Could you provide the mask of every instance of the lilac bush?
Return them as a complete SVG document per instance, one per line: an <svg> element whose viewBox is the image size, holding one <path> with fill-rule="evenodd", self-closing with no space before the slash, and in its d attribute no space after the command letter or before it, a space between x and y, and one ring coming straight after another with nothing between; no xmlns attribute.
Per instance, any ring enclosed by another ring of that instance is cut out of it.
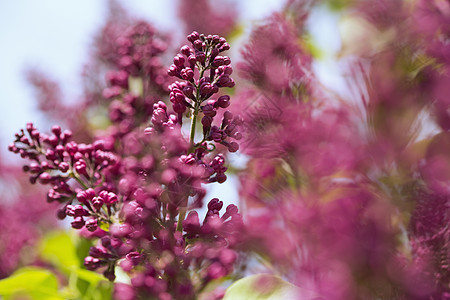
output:
<svg viewBox="0 0 450 300"><path fill-rule="evenodd" d="M23 168L31 181L47 187L47 202L59 204L56 214L93 243L83 261L86 269L100 273L114 284L114 299L125 299L337 299L450 299L449 158L449 86L448 27L450 8L447 2L418 0L413 5L400 0L388 1L322 2L338 9L366 29L367 45L354 45L349 56L343 58L349 90L358 92L342 95L328 92L315 73L313 66L317 55L308 40L308 20L321 1L290 1L283 9L255 27L241 49L242 59L234 68L227 52L233 44L219 34L229 34L236 23L234 16L211 11L215 6L202 6L209 21L198 25L182 4L186 27L200 27L205 33L193 31L170 63L163 61L171 47L168 37L143 21L132 20L118 7L112 6L111 16L97 40L96 52L85 71L85 101L63 125L73 127L74 132L56 125L46 134L30 123L18 133L8 149L29 161ZM40 90L42 110L60 120L70 109L61 104L55 85L30 72L30 79ZM207 199L207 185L224 183L237 168L240 182L239 192L241 209L231 203L226 208L220 198ZM249 159L245 166L234 166L228 158L238 150ZM102 111L106 120L95 131L90 127L89 117ZM423 138L420 130L432 125L437 129ZM259 272L272 274L253 277L239 278ZM203 218L198 211L202 208L207 210Z"/></svg>

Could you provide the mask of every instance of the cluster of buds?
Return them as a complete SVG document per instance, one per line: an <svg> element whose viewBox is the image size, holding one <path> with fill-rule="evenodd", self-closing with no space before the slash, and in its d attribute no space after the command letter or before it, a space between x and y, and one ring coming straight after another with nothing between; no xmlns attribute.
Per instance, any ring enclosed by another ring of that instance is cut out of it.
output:
<svg viewBox="0 0 450 300"><path fill-rule="evenodd" d="M220 217L220 211L223 206L223 202L214 197L208 204L208 210L202 225L200 223L197 211L191 211L183 223L187 238L195 242L190 250L189 255L191 258L191 264L198 269L203 282L207 283L211 280L223 277L230 273L237 258L237 253L233 248L241 239L241 234L243 226L242 219L235 205L228 205L225 212Z"/></svg>
<svg viewBox="0 0 450 300"><path fill-rule="evenodd" d="M229 138L238 139L241 137L234 128L226 133L220 132L221 137L219 138L217 133L219 128L212 125L218 110L221 108L226 109L230 104L230 97L226 95L219 96L218 99L210 99L213 95L219 92L219 89L225 87L232 88L235 84L234 80L229 76L234 72L230 65L231 61L229 57L220 55L224 51L229 50L229 45L224 38L214 35L205 36L194 31L187 38L192 47L186 45L181 48L180 53L175 56L174 63L169 67L168 75L176 77L184 81L177 81L169 86L170 92L170 101L172 102L174 111L179 114L179 118L187 109L194 117L194 123L198 114L202 112L203 138L202 142L208 140L223 143L232 153L238 150L238 144L234 142L229 142L224 139Z"/></svg>
<svg viewBox="0 0 450 300"><path fill-rule="evenodd" d="M62 192L69 192L70 188L66 185L66 181L71 178L76 179L82 186L86 186L87 182L96 183L103 178L100 173L104 168L117 164L117 160L116 156L110 152L105 151L104 142L100 140L91 144L78 144L69 140L73 134L68 130L62 131L59 126L53 126L51 135L43 134L38 131L32 123L28 123L26 129L17 134L14 143L10 144L8 148L12 152L20 154L22 158L27 158L33 162L28 165L24 166L24 171L31 173L30 180L34 184L37 180L42 184L54 184L55 188L49 191L49 201L58 200L62 199L58 196Z"/></svg>
<svg viewBox="0 0 450 300"><path fill-rule="evenodd" d="M224 182L226 178L223 156L218 156L209 164L204 162L206 154L218 144L225 146L231 152L236 152L239 148L238 143L232 140L239 140L242 136L237 129L242 122L239 117L233 117L231 112L225 111L220 125L214 125L214 120L220 109L226 109L230 104L230 95L221 95L216 99L210 98L219 92L220 88L226 87L231 88L235 85L234 81L230 76L233 71L230 58L219 54L229 49L229 45L224 38L214 35L206 36L195 31L186 37L192 46L184 45L174 59L168 71L168 75L184 80L175 82L169 86L170 94L170 100L173 106L173 110L178 114L178 123L182 123L182 114L188 110L192 119L191 130L191 153L182 159L188 164L194 163L204 166L206 182ZM201 121L203 137L201 141L195 142L193 138L198 114L202 116ZM218 164L214 161L222 162Z"/></svg>
<svg viewBox="0 0 450 300"><path fill-rule="evenodd" d="M94 189L87 187L101 187L105 179L102 171L109 167L117 164L117 156L105 150L104 142L100 140L91 144L78 144L73 141L69 141L72 135L68 130L63 132L59 126L53 126L51 135L43 134L38 131L33 124L29 122L26 129L17 134L15 142L9 146L9 150L31 160L31 164L23 166L23 170L31 174L30 179L32 183L50 184L52 186L47 193L47 201L65 203L64 207L58 210L57 214L58 218L63 219L68 215L75 219L71 224L73 228L78 229L85 227L90 231L97 230L99 221L108 223L112 214L110 205L117 201L117 196L110 192L102 191L97 198ZM71 178L78 183L78 187L70 183ZM73 204L76 199L81 204ZM104 203L107 208L102 209ZM78 192L81 186L82 190Z"/></svg>
<svg viewBox="0 0 450 300"><path fill-rule="evenodd" d="M165 71L159 56L166 50L167 46L165 42L159 38L154 29L149 25L145 23L140 23L133 27L125 34L117 39L116 44L117 60L116 64L118 69L107 72L106 79L108 86L103 91L103 97L108 100L112 101L109 107L109 116L111 120L115 125L115 132L116 136L122 136L129 133L144 122L152 112L155 96L162 96L166 94L169 78Z"/></svg>
<svg viewBox="0 0 450 300"><path fill-rule="evenodd" d="M208 206L208 214L202 225L198 222L197 212L191 212L185 221L186 211L201 207L206 193L202 183L223 182L227 179L224 156L216 149L215 143L223 145L231 152L238 151L239 145L230 139L240 139L239 127L240 119L225 111L220 126L212 125L218 109L230 106L230 97L224 94L216 100L208 99L221 88L234 86L234 82L229 76L232 72L229 58L218 54L230 48L224 39L217 36L188 35L194 50L186 46L181 49L190 64L186 66L184 57L177 55L174 61L184 82L172 84L170 97L176 114L170 113L164 101L146 100L146 90L149 86L149 74L142 72L152 56L160 53L147 45L153 36L139 25L127 40L119 40L122 57L119 64L120 70L107 74L110 87L104 91L105 98L111 99L110 117L113 122L110 136L91 144L78 144L70 140L71 133L55 126L50 136L41 134L30 123L27 128L28 135L23 131L17 135L15 143L9 149L34 162L24 169L32 174L31 181L54 185L48 192L48 200L65 204L58 212L58 218L73 217L71 224L74 229L90 231L92 237L101 238L85 259L85 267L90 270L99 270L112 282L115 278L115 269L118 265L130 276L131 285L121 287L136 296L155 297L161 299L195 299L209 281L226 276L232 272L237 256L237 242L242 222L235 206L230 206L220 218L221 202L214 198ZM192 121L190 143L183 135L180 124L186 108L191 110ZM194 143L196 116L202 113L203 139L199 143ZM143 86L142 94L136 94L132 84L138 75ZM137 117L140 107L144 107L143 117ZM194 70L199 71L200 77L194 80ZM184 103L183 110L175 103ZM114 155L104 149L114 149Z"/></svg>

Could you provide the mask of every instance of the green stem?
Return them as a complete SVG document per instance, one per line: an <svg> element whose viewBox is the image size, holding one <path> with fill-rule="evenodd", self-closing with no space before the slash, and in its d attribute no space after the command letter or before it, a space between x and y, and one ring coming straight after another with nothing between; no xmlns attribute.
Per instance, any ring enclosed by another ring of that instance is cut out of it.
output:
<svg viewBox="0 0 450 300"><path fill-rule="evenodd" d="M186 207L181 207L180 210L179 216L177 224L177 231L182 232L183 230L183 226L182 224L186 215Z"/></svg>
<svg viewBox="0 0 450 300"><path fill-rule="evenodd" d="M196 126L198 111L198 106L196 103L195 108L192 117L191 123L190 134L190 142L191 146L194 145L195 134Z"/></svg>
<svg viewBox="0 0 450 300"><path fill-rule="evenodd" d="M192 116L191 120L190 139L190 144L192 148L194 146L195 132L199 107L199 103L196 103L195 106ZM179 210L180 210L178 220L177 227L177 231L182 232L183 228L182 223L184 221L186 214L188 198L187 200L183 201L182 205Z"/></svg>
<svg viewBox="0 0 450 300"><path fill-rule="evenodd" d="M83 188L83 189L87 190L89 188L82 180L78 175L72 172L72 176Z"/></svg>

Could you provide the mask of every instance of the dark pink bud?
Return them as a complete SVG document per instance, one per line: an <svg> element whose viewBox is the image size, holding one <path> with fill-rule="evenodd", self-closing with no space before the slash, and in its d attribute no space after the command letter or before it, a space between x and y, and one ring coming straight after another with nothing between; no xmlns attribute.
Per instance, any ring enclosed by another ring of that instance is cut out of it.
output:
<svg viewBox="0 0 450 300"><path fill-rule="evenodd" d="M73 142L70 142L66 144L65 149L69 154L71 156L72 156L78 151L78 147L77 143Z"/></svg>
<svg viewBox="0 0 450 300"><path fill-rule="evenodd" d="M199 33L195 31L192 32L192 33L187 36L187 40L192 43L196 40L200 39L199 38Z"/></svg>
<svg viewBox="0 0 450 300"><path fill-rule="evenodd" d="M231 152L235 152L239 150L239 144L238 144L235 142L231 142L230 144L229 142L228 149Z"/></svg>
<svg viewBox="0 0 450 300"><path fill-rule="evenodd" d="M85 222L83 218L81 217L76 217L72 223L71 221L71 224L72 228L77 229L82 229L85 224Z"/></svg>
<svg viewBox="0 0 450 300"><path fill-rule="evenodd" d="M205 116L214 117L216 114L216 112L213 106L214 105L208 104L207 104L202 107L202 111Z"/></svg>
<svg viewBox="0 0 450 300"><path fill-rule="evenodd" d="M198 62L203 63L206 61L206 56L204 52L196 52L195 57Z"/></svg>
<svg viewBox="0 0 450 300"><path fill-rule="evenodd" d="M66 214L73 217L78 217L87 216L89 215L88 211L83 208L83 206L79 205L67 205L66 208Z"/></svg>
<svg viewBox="0 0 450 300"><path fill-rule="evenodd" d="M87 175L87 166L85 161L83 160L79 160L74 164L74 168L77 173L83 175Z"/></svg>
<svg viewBox="0 0 450 300"><path fill-rule="evenodd" d="M32 134L31 133L35 128L33 124L34 123L27 123L26 125L26 129L28 132L28 133Z"/></svg>
<svg viewBox="0 0 450 300"><path fill-rule="evenodd" d="M196 61L197 61L196 56L192 54L192 56L191 54L188 58L188 62L191 66L195 65Z"/></svg>
<svg viewBox="0 0 450 300"><path fill-rule="evenodd" d="M174 64L179 67L183 67L185 62L185 58L180 54L179 54L175 56L173 60Z"/></svg>
<svg viewBox="0 0 450 300"><path fill-rule="evenodd" d="M226 181L227 177L224 173L220 173L216 175L215 178L218 183L222 183Z"/></svg>
<svg viewBox="0 0 450 300"><path fill-rule="evenodd" d="M183 92L185 96L191 98L194 94L194 88L191 84L187 85L183 88Z"/></svg>
<svg viewBox="0 0 450 300"><path fill-rule="evenodd" d="M220 87L229 87L230 83L231 85L232 80L229 76L229 75L224 74L220 76L217 82L217 85Z"/></svg>
<svg viewBox="0 0 450 300"><path fill-rule="evenodd" d="M72 132L69 130L64 130L64 132L62 133L60 137L63 143L66 143L72 136Z"/></svg>
<svg viewBox="0 0 450 300"><path fill-rule="evenodd" d="M102 199L103 198L98 197L94 197L92 200L92 205L96 211L99 211L103 205L104 203Z"/></svg>
<svg viewBox="0 0 450 300"><path fill-rule="evenodd" d="M114 268L110 268L106 269L103 273L103 274L108 280L112 282L114 281L116 277L115 275Z"/></svg>
<svg viewBox="0 0 450 300"><path fill-rule="evenodd" d="M173 106L174 111L177 113L184 113L186 110L186 106L182 105L184 104L179 103L175 103Z"/></svg>
<svg viewBox="0 0 450 300"><path fill-rule="evenodd" d="M204 116L201 121L204 128L209 129L211 126L213 120L212 117L208 116Z"/></svg>
<svg viewBox="0 0 450 300"><path fill-rule="evenodd" d="M230 217L234 216L234 215L238 214L238 209L236 205L232 204L231 204L227 206L226 211L221 218L225 221L227 219Z"/></svg>
<svg viewBox="0 0 450 300"><path fill-rule="evenodd" d="M222 108L227 108L230 104L230 96L226 95L222 95L224 96L219 97L217 101L218 106L220 106Z"/></svg>
<svg viewBox="0 0 450 300"><path fill-rule="evenodd" d="M185 45L182 48L181 46L180 52L187 57L191 54L191 48L190 50L189 46Z"/></svg>
<svg viewBox="0 0 450 300"><path fill-rule="evenodd" d="M168 75L171 76L179 76L179 70L177 66L175 65L171 65L168 70Z"/></svg>
<svg viewBox="0 0 450 300"><path fill-rule="evenodd" d="M91 219L87 220L85 225L88 231L93 232L98 229L98 223L96 219Z"/></svg>
<svg viewBox="0 0 450 300"><path fill-rule="evenodd" d="M62 172L64 173L68 171L69 169L69 164L65 162L61 162L58 166L58 169Z"/></svg>
<svg viewBox="0 0 450 300"><path fill-rule="evenodd" d="M55 148L56 153L57 153L61 158L64 152L64 146L62 145L57 145Z"/></svg>
<svg viewBox="0 0 450 300"><path fill-rule="evenodd" d="M204 43L200 40L195 40L193 43L193 47L198 50L202 50Z"/></svg>
<svg viewBox="0 0 450 300"><path fill-rule="evenodd" d="M41 183L42 184L46 184L50 182L52 178L50 174L45 172L39 175L39 180Z"/></svg>
<svg viewBox="0 0 450 300"><path fill-rule="evenodd" d="M29 169L30 173L37 173L41 171L41 167L38 163L34 162L29 165Z"/></svg>
<svg viewBox="0 0 450 300"><path fill-rule="evenodd" d="M230 49L230 45L228 43L224 43L219 49L220 52L226 51Z"/></svg>
<svg viewBox="0 0 450 300"><path fill-rule="evenodd" d="M211 57L212 59L216 57L219 53L219 50L216 48L215 48L211 50Z"/></svg>
<svg viewBox="0 0 450 300"><path fill-rule="evenodd" d="M86 195L86 197L88 200L92 200L95 196L95 191L91 188L90 188L85 191Z"/></svg>
<svg viewBox="0 0 450 300"><path fill-rule="evenodd" d="M14 143L10 143L12 144L8 145L8 150L14 153L18 153L18 149L15 145Z"/></svg>
<svg viewBox="0 0 450 300"><path fill-rule="evenodd" d="M50 136L46 139L44 141L53 147L57 147L56 146L58 143L59 138L54 135L52 135Z"/></svg>
<svg viewBox="0 0 450 300"><path fill-rule="evenodd" d="M220 211L223 206L223 202L218 199L219 198L212 198L208 204L208 210L215 211Z"/></svg>
<svg viewBox="0 0 450 300"><path fill-rule="evenodd" d="M66 215L65 210L63 207L62 209L58 209L57 212L57 218L61 220L65 219Z"/></svg>
<svg viewBox="0 0 450 300"><path fill-rule="evenodd" d="M202 97L205 97L212 92L212 86L211 84L206 82L207 83L203 83L200 87L200 93Z"/></svg>
<svg viewBox="0 0 450 300"><path fill-rule="evenodd" d="M105 248L101 247L90 247L89 252L89 256L91 256L95 258L109 258L110 256L110 255Z"/></svg>
<svg viewBox="0 0 450 300"><path fill-rule="evenodd" d="M212 61L212 66L214 67L218 67L224 65L224 57L222 56L217 56L216 58L215 56L213 63Z"/></svg>
<svg viewBox="0 0 450 300"><path fill-rule="evenodd" d="M104 201L107 205L110 205L116 203L118 200L118 198L116 194L112 192L108 192L107 194L104 194L104 197L102 197Z"/></svg>
<svg viewBox="0 0 450 300"><path fill-rule="evenodd" d="M226 56L223 57L224 63L224 65L228 65L231 64L231 60L230 57Z"/></svg>
<svg viewBox="0 0 450 300"><path fill-rule="evenodd" d="M194 76L194 72L191 68L187 67L183 69L182 69L180 73L181 77L185 80L192 80Z"/></svg>
<svg viewBox="0 0 450 300"><path fill-rule="evenodd" d="M91 270L95 270L98 268L102 265L102 261L100 261L100 259L92 257L93 256L87 256L84 261L84 265L87 269L93 271Z"/></svg>
<svg viewBox="0 0 450 300"><path fill-rule="evenodd" d="M60 126L56 125L54 125L51 130L53 134L57 137L59 137L62 131Z"/></svg>

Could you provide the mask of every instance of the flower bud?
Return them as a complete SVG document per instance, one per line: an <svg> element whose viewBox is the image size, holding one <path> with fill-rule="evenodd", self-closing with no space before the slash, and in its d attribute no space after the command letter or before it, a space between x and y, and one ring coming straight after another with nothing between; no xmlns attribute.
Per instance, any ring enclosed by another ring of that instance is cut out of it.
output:
<svg viewBox="0 0 450 300"><path fill-rule="evenodd" d="M71 221L71 224L72 228L77 229L82 229L85 224L85 222L83 218L81 217L76 217L72 223Z"/></svg>

